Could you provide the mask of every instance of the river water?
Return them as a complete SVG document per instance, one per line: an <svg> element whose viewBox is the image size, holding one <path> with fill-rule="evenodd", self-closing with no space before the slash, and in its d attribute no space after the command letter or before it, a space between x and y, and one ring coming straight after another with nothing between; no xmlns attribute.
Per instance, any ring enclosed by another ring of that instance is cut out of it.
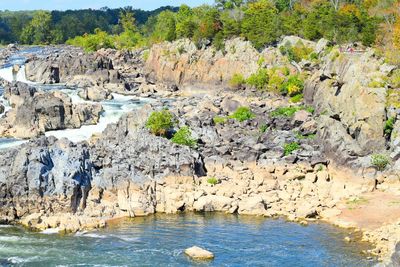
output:
<svg viewBox="0 0 400 267"><path fill-rule="evenodd" d="M0 228L0 260L5 264L15 264L19 266L299 266L372 266L377 263L367 260L365 255L361 254L362 245L355 243L348 243L343 240L347 233L332 226L325 224L311 224L307 226L302 226L282 220L274 220L254 217L230 215L216 213L196 214L189 213L180 215L157 215L141 218L135 218L124 221L97 232L81 233L70 235L47 234L27 232L21 228L13 227ZM215 255L215 260L204 263L194 262L183 254L183 249L196 245L212 251Z"/></svg>

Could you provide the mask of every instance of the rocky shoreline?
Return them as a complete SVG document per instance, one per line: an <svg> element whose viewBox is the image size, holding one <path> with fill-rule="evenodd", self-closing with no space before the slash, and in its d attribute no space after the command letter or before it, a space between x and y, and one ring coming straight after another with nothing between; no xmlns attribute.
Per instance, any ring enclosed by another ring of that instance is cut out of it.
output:
<svg viewBox="0 0 400 267"><path fill-rule="evenodd" d="M307 43L320 56L317 62L303 61L294 65L275 47L268 48L260 53L243 40L235 39L226 44L226 53L213 51L211 47L199 49L186 40L154 46L150 51L122 52L107 50L85 55L77 49L62 47L56 54L28 59L26 66L27 78L40 83L66 83L81 90L80 97L95 101L109 98L111 92L156 98L160 100L127 114L115 124L110 124L104 132L88 141L76 144L66 140L40 136L46 131L80 126L66 123L68 115L74 117L74 108L65 108L68 101L59 94L44 92L37 94L45 100L36 100L36 91L20 84L5 84L5 97L14 105L1 120L15 119L7 124L19 128L17 121L39 130L32 135L26 135L29 131L21 126L19 131L9 131L2 136L35 137L21 146L0 151L0 223L18 223L36 229L54 228L66 232L104 227L109 220L124 217L143 216L157 212L174 213L189 211L209 212L213 211L270 217L281 216L306 224L307 220L321 219L343 227L354 227L363 231L363 239L376 244L376 249L370 252L386 260L393 254L393 267L398 263L396 243L400 240L400 232L396 229L399 217L393 216L380 225L360 224L353 216L373 205L373 197L383 192L387 195L387 203L394 203L390 213L400 215L397 205L399 189L397 135L385 136L385 124L388 118L398 116L397 106L387 102L386 94L395 88L369 86L371 77L390 76L395 67L387 65L370 50L360 55L340 55L323 40L317 43ZM305 103L290 103L287 98L274 93L260 92L250 87L234 90L228 89L230 77L240 71L246 77L257 71L261 65L267 69L285 65L292 74L298 72L298 67L306 76L304 93ZM166 138L151 134L146 127L146 122L152 112L166 108L165 97L171 100L167 105L176 122L173 131L185 126L189 127L197 143L196 149L175 144ZM371 154L390 152L392 164L383 171L371 165ZM229 116L241 107L248 107L253 114L253 118L241 122ZM278 113L280 109L289 107L294 111L289 115ZM299 39L287 36L282 42L298 43ZM288 153L285 148L289 144L296 144L296 148ZM34 110L31 117L21 120L21 116L27 116L26 110ZM393 124L393 134L400 129L399 121ZM49 108L39 107L42 103L49 104ZM214 118L224 118L221 123ZM50 106L56 100L61 102Z"/></svg>

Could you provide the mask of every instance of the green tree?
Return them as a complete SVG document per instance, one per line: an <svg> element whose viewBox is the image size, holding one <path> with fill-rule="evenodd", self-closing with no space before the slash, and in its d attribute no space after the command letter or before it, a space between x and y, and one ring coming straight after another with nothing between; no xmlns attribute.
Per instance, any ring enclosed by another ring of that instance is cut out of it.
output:
<svg viewBox="0 0 400 267"><path fill-rule="evenodd" d="M44 11L37 11L33 17L31 21L23 30L21 34L21 41L28 44L45 44L50 43L51 39L51 33L52 17L50 12Z"/></svg>
<svg viewBox="0 0 400 267"><path fill-rule="evenodd" d="M243 0L216 0L216 6L221 9L232 9L240 7L245 4L245 1Z"/></svg>
<svg viewBox="0 0 400 267"><path fill-rule="evenodd" d="M136 20L133 13L132 12L128 10L123 10L125 11L121 11L120 14L119 22L121 25L124 32L134 33L138 31L136 24Z"/></svg>
<svg viewBox="0 0 400 267"><path fill-rule="evenodd" d="M279 36L281 31L280 22L277 10L273 3L267 0L261 0L256 2L248 4L248 8L245 12L244 17L242 24L242 32L245 37L252 42L254 46L258 49L263 47L276 41Z"/></svg>
<svg viewBox="0 0 400 267"><path fill-rule="evenodd" d="M194 20L194 15L193 11L189 6L185 5L181 5L181 6L176 16L177 23L176 24L176 34L178 38L192 38L197 27L198 27L195 21Z"/></svg>
<svg viewBox="0 0 400 267"><path fill-rule="evenodd" d="M155 29L153 35L157 41L172 41L176 39L176 14L170 11L162 11L157 17L157 21L155 27Z"/></svg>
<svg viewBox="0 0 400 267"><path fill-rule="evenodd" d="M219 16L219 10L214 7L207 5L203 5L198 7L193 10L196 23L197 26L194 32L193 37L194 41L198 43L205 39L208 40L212 40L218 32L222 29L222 25Z"/></svg>

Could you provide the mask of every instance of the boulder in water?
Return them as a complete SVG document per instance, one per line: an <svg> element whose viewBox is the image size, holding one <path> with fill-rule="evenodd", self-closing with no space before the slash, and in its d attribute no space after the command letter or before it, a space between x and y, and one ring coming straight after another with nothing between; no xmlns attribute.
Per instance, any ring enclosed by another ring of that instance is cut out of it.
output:
<svg viewBox="0 0 400 267"><path fill-rule="evenodd" d="M186 255L187 255L191 258L197 260L210 260L214 258L214 254L211 252L196 246L194 246L189 248L184 251Z"/></svg>

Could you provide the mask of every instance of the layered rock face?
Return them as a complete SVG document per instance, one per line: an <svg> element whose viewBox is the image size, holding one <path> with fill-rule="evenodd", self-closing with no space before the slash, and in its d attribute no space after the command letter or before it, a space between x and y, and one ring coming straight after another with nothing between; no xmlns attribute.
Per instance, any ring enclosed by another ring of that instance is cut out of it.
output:
<svg viewBox="0 0 400 267"><path fill-rule="evenodd" d="M142 110L142 113L135 113L123 119L116 125L110 126L100 140L91 147L85 143L76 145L66 140L58 140L44 137L28 143L16 149L11 149L0 152L1 169L0 174L1 203L0 212L2 220L11 222L17 220L29 226L41 228L56 227L73 231L83 228L97 227L102 225L103 220L116 217L144 215L155 212L156 202L155 194L156 188L156 182L166 177L193 177L204 174L205 170L199 154L186 148L173 145L167 140L150 135L139 119L144 117L149 110Z"/></svg>
<svg viewBox="0 0 400 267"><path fill-rule="evenodd" d="M386 110L386 88L372 88L368 85L377 77L389 76L391 68L386 68L381 59L375 58L374 51L370 50L362 54L337 54L336 50L326 56L320 70L316 71L307 82L305 94L308 103L313 104L321 115L319 122L320 134L325 143L324 149L327 154L331 156L339 163L348 163L360 157L366 156L372 153L378 153L385 149L385 139L383 134L384 124L387 119Z"/></svg>
<svg viewBox="0 0 400 267"><path fill-rule="evenodd" d="M71 100L67 95L60 92L50 92L38 91L34 88L22 83L7 84L5 87L4 96L13 108L7 112L4 116L0 118L0 136L6 137L27 138L36 137L43 134L47 131L64 129L69 128L78 128L86 124L96 124L99 120L102 110L102 106L98 104L73 104Z"/></svg>
<svg viewBox="0 0 400 267"><path fill-rule="evenodd" d="M154 45L151 49L145 65L145 71L148 79L181 86L202 86L213 85L226 86L234 74L242 74L246 77L258 70L259 66L258 62L262 55L248 42L238 39L234 39L226 42L225 47L225 51L218 51L212 47L202 49L198 49L194 43L188 40L179 40L172 43L165 43ZM275 54L273 50L267 50L262 53L269 61L279 60L279 55Z"/></svg>

